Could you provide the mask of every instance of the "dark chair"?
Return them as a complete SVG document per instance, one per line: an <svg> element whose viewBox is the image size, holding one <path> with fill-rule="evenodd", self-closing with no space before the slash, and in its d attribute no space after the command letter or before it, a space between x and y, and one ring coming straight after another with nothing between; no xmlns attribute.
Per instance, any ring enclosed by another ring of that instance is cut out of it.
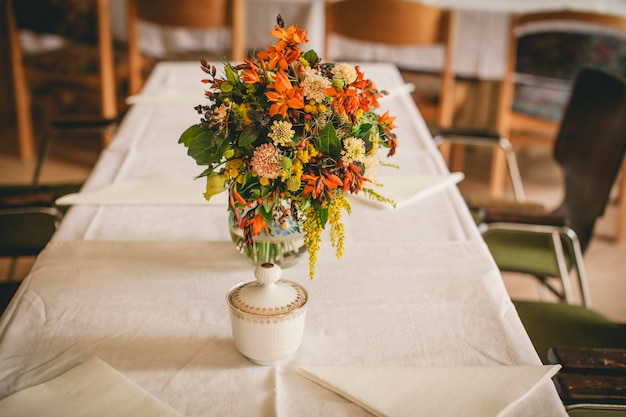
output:
<svg viewBox="0 0 626 417"><path fill-rule="evenodd" d="M493 204L481 207L482 219L481 229L484 238L499 268L503 271L527 273L539 279L544 286L569 303L573 303L574 299L569 280L569 271L572 267L576 270L583 303L587 306L591 305L583 262L583 255L592 237L597 218L603 215L613 183L620 169L626 149L626 85L624 80L599 70L585 68L578 75L556 139L553 155L563 170L565 181L565 194L561 205L551 212L536 205L520 203ZM553 278L561 278L561 289L556 288L551 282Z"/></svg>
<svg viewBox="0 0 626 417"><path fill-rule="evenodd" d="M62 214L54 204L54 200L58 197L50 186L18 185L14 186L4 186L0 188L0 257L11 257L11 262L8 274L8 279L13 279L14 269L17 258L28 256L37 256L50 240L62 218Z"/></svg>

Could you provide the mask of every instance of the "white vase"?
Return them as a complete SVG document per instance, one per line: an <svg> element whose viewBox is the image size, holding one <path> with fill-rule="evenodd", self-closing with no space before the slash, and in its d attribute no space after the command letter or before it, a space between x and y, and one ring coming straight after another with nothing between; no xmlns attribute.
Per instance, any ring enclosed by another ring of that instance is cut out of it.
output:
<svg viewBox="0 0 626 417"><path fill-rule="evenodd" d="M305 289L297 283L281 279L282 271L278 265L266 263L256 267L255 272L256 280L245 282L234 287L228 292L227 301L229 306L233 338L237 349L253 363L266 366L277 365L287 361L300 347L304 331L308 295Z"/></svg>

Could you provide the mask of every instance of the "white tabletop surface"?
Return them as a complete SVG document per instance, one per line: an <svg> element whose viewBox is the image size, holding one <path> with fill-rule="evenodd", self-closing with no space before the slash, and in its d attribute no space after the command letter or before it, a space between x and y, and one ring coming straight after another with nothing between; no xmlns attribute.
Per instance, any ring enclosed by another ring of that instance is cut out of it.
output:
<svg viewBox="0 0 626 417"><path fill-rule="evenodd" d="M501 281L501 277L457 190L453 185L398 209L380 209L354 200L352 216L346 216L346 250L343 260L337 261L327 238L323 241L315 280L309 280L306 260L284 271L285 276L304 285L311 294L303 345L290 361L278 367L255 366L239 354L233 345L225 296L230 287L251 278L252 267L236 252L228 237L225 205L72 206L53 241L41 255L0 322L0 398L54 377L95 355L153 395L186 416L272 416L369 415L363 409L295 373L300 366L457 366L540 365L539 361ZM197 64L159 64L137 103L131 108L112 144L105 150L84 188L93 191L111 183L129 181L164 172L191 181L201 170L177 143L181 131L199 119L192 107L202 101L202 74ZM400 144L397 157L389 161L401 165L400 170L386 170L387 182L395 176L448 173L414 104L406 93L383 98L381 105L395 115ZM566 416L552 383L548 382L506 414L512 416ZM366 76L388 90L402 85L401 77L393 65L362 65ZM164 97L177 98L165 104Z"/></svg>

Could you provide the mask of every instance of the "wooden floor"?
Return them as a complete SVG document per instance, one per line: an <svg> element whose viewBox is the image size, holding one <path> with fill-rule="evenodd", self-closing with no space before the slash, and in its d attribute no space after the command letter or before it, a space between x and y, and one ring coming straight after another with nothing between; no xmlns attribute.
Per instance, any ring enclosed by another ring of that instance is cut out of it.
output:
<svg viewBox="0 0 626 417"><path fill-rule="evenodd" d="M593 305L595 309L620 322L626 323L626 237L617 244L612 238L615 228L616 204L612 203L608 208L604 217L597 223L595 235L585 255L585 260ZM42 172L42 182L80 181L86 179L98 156L101 144L96 140L80 141L65 139L56 141ZM526 193L529 200L543 203L551 207L557 206L562 198L562 179L560 171L548 152L535 150L531 152L521 152L518 156ZM22 161L17 155L17 142L14 129L5 127L0 129L0 184L29 182L34 168L34 161ZM460 185L461 192L469 196L486 196L490 156L489 152L477 148L467 150L466 178ZM540 295L539 287L532 279L514 274L504 274L503 279L512 298L525 299L538 299ZM15 279L20 280L27 274L35 259L19 259ZM9 263L7 259L0 259L0 280L5 280ZM511 199L513 194L508 190Z"/></svg>

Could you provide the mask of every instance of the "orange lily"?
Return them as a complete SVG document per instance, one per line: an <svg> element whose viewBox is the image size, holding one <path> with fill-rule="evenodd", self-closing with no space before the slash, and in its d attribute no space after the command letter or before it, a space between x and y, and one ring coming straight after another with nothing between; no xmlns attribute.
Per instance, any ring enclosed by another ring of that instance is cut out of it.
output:
<svg viewBox="0 0 626 417"><path fill-rule="evenodd" d="M307 29L298 29L296 25L292 25L286 29L282 27L278 26L274 26L274 30L270 32L273 36L286 42L290 44L299 44L308 42L308 39L306 37L307 33Z"/></svg>
<svg viewBox="0 0 626 417"><path fill-rule="evenodd" d="M339 88L329 87L325 89L327 95L333 98L331 105L341 114L348 115L353 114L359 105L359 100L357 96L357 91L354 89L347 89Z"/></svg>
<svg viewBox="0 0 626 417"><path fill-rule="evenodd" d="M247 229L251 231L253 236L259 235L263 231L269 234L269 230L263 216L258 213L251 217L245 216L240 226L245 230Z"/></svg>
<svg viewBox="0 0 626 417"><path fill-rule="evenodd" d="M268 69L273 69L278 66L283 70L287 69L289 64L288 61L288 57L285 53L286 50L284 42L280 41L275 45L269 45L267 50L257 53L257 57L261 60L267 61L267 65Z"/></svg>
<svg viewBox="0 0 626 417"><path fill-rule="evenodd" d="M317 198L325 192L330 198L331 196L330 190L343 186L343 181L339 177L334 174L324 171L320 176L312 174L306 174L302 175L302 180L306 181L306 184L303 190L304 195L312 194L313 198Z"/></svg>
<svg viewBox="0 0 626 417"><path fill-rule="evenodd" d="M397 127L394 123L396 117L394 117L390 116L388 109L383 115L379 115L377 116L379 124L380 125L382 126L385 131L390 131Z"/></svg>
<svg viewBox="0 0 626 417"><path fill-rule="evenodd" d="M351 163L345 170L345 176L343 182L343 191L349 191L352 193L357 194L361 190L363 186L363 182L371 182L371 180L361 175L361 168Z"/></svg>
<svg viewBox="0 0 626 417"><path fill-rule="evenodd" d="M269 91L265 93L266 96L272 103L269 110L269 115L272 116L279 114L285 118L288 109L299 109L304 108L304 100L303 91L294 89L286 73L280 70L276 75L274 84L268 85L268 88L274 89L276 91Z"/></svg>
<svg viewBox="0 0 626 417"><path fill-rule="evenodd" d="M241 75L241 79L243 82L248 84L261 83L261 79L259 75L259 69L257 65L251 60L245 60L246 68L242 71Z"/></svg>

